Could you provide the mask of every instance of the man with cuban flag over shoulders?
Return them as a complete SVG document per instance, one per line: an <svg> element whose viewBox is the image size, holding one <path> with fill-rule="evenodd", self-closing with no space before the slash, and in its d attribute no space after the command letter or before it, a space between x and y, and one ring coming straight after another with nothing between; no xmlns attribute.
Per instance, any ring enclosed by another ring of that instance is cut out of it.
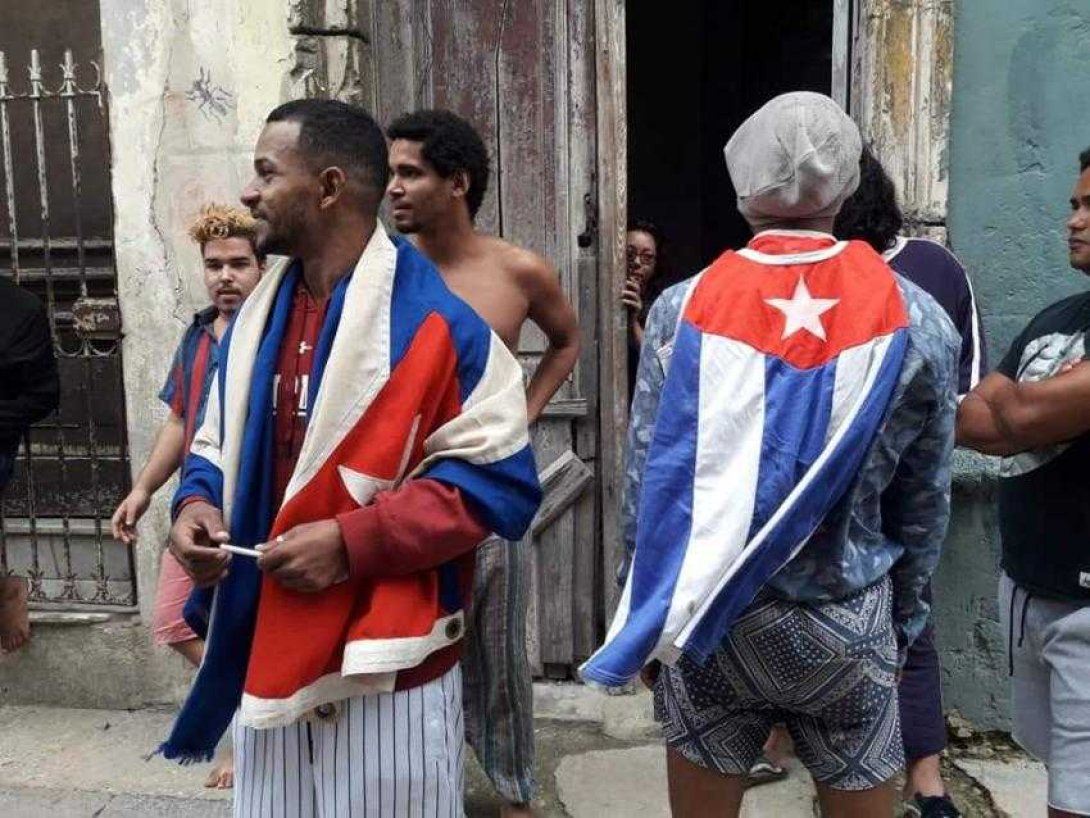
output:
<svg viewBox="0 0 1090 818"><path fill-rule="evenodd" d="M726 252L697 276L664 292L650 311L635 389L627 453L622 527L629 557L622 569L624 591L605 643L581 670L587 681L606 686L620 686L641 672L654 679L656 716L664 725L671 807L678 818L705 815L711 802L726 815L739 815L747 776L773 724L784 723L815 780L824 814L844 818L894 814L893 778L904 765L895 685L903 655L928 618L922 591L937 563L948 520L959 338L944 311L927 293L899 276L865 242L839 242L831 234L835 215L858 184L861 137L853 121L827 96L800 91L775 98L746 120L724 149L741 211L756 235L744 250Z"/></svg>
<svg viewBox="0 0 1090 818"><path fill-rule="evenodd" d="M376 218L387 180L387 148L382 130L364 110L338 101L312 99L287 102L270 113L254 151L254 175L241 196L257 222L256 250L289 257L267 271L220 343L218 373L173 506L172 552L199 587L214 588L212 599L191 598L186 619L208 643L195 683L161 752L184 763L207 758L234 717L236 762L235 815L339 818L345 816L462 815L463 759L460 659L467 596L472 588L474 547L492 530L517 541L528 527L542 495L529 442L521 368L485 322L447 288L435 267L408 242L388 235Z"/></svg>

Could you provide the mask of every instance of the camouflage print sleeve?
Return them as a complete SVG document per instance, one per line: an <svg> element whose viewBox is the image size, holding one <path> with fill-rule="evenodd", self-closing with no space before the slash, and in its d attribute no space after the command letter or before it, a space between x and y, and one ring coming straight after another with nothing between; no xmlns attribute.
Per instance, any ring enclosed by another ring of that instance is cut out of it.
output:
<svg viewBox="0 0 1090 818"><path fill-rule="evenodd" d="M691 283L684 282L664 291L651 308L648 316L635 384L625 451L625 473L622 491L621 530L624 546L624 557L617 571L617 583L623 586L627 576L635 546L638 513L643 470L651 440L675 332L682 305Z"/></svg>
<svg viewBox="0 0 1090 818"><path fill-rule="evenodd" d="M913 642L925 626L931 608L922 595L938 563L950 515L951 462L954 445L959 348L954 332L935 307L934 325L914 338L923 347L918 350L925 362L910 385L909 413L905 415L905 428L919 430L914 439L905 447L890 484L883 494L882 511L884 533L903 547L903 554L891 570L894 594L893 618L899 647L905 648Z"/></svg>

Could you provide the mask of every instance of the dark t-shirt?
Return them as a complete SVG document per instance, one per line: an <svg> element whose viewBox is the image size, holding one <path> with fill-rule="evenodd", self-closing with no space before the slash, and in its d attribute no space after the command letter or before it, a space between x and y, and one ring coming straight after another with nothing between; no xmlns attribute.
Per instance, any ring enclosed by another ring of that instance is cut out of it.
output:
<svg viewBox="0 0 1090 818"><path fill-rule="evenodd" d="M1015 582L1042 596L1082 604L1090 603L1090 483L1085 465L1090 461L1090 433L1069 442L1037 449L1003 459L999 487L999 516L1004 570ZM1055 375L1065 363L1086 359L1086 340L1090 324L1090 291L1062 300L1039 313L1015 340L997 370L1013 380L1024 382L1038 381Z"/></svg>
<svg viewBox="0 0 1090 818"><path fill-rule="evenodd" d="M892 268L931 295L949 315L961 339L958 393L965 394L975 387L987 366L979 315L967 273L957 258L943 246L929 239L899 237L895 245L882 256Z"/></svg>

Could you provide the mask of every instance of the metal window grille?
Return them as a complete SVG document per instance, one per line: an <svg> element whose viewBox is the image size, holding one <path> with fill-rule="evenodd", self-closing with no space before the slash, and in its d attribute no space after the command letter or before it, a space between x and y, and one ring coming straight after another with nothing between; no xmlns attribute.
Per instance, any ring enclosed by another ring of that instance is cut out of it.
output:
<svg viewBox="0 0 1090 818"><path fill-rule="evenodd" d="M0 50L0 174L4 196L0 204L0 275L9 272L15 282L36 293L46 303L61 380L61 405L55 415L32 428L21 445L15 475L0 503L0 572L28 576L34 606L132 608L137 602L132 550L111 540L108 519L129 481L120 345L121 336L112 241L112 204L109 193L108 123L99 65L77 66L71 50L66 48L61 65L44 67L40 51L33 48L25 72L10 70L6 54Z"/></svg>

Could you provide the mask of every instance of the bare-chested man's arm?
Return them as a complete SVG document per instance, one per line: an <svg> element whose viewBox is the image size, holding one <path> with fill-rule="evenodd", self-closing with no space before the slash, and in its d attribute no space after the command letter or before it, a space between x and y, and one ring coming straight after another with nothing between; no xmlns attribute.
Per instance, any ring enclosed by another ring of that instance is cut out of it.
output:
<svg viewBox="0 0 1090 818"><path fill-rule="evenodd" d="M528 254L532 259L521 266L519 278L528 301L528 318L536 324L546 336L548 346L528 386L527 393L527 411L530 424L537 420L552 397L573 370L578 359L580 348L580 332L576 314L562 291L556 273L545 260L535 255Z"/></svg>

